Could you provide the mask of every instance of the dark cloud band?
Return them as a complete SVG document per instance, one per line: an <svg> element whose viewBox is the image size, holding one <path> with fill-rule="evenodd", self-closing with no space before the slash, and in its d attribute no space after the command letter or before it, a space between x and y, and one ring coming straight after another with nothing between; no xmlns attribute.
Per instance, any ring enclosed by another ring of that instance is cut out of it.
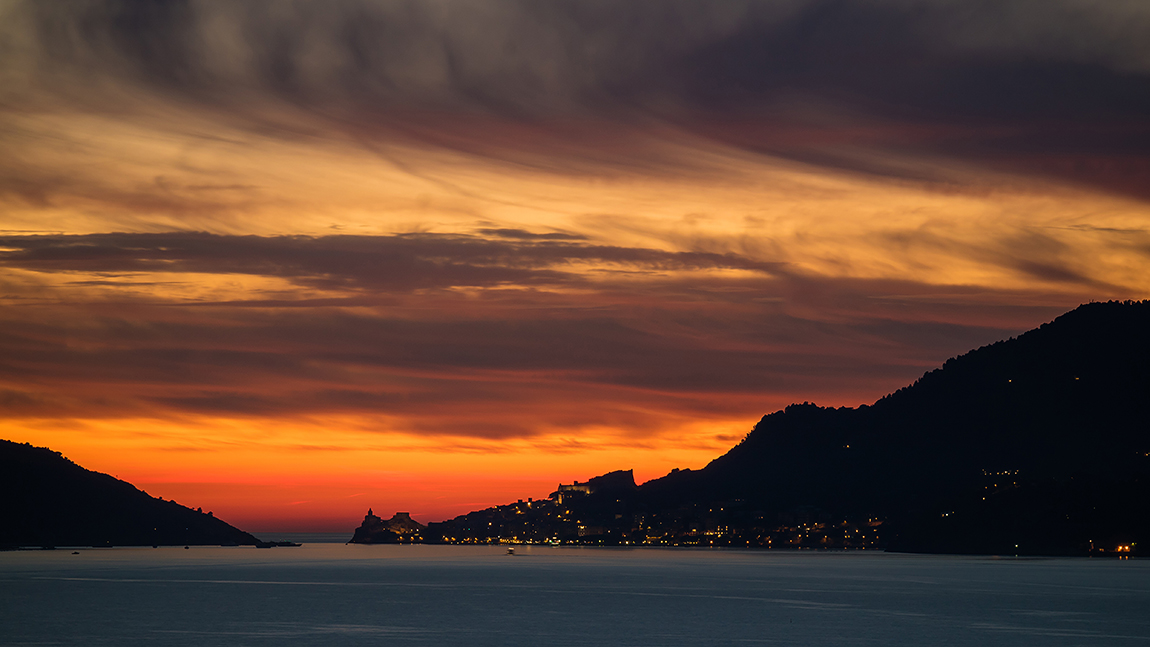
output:
<svg viewBox="0 0 1150 647"><path fill-rule="evenodd" d="M313 285L360 287L394 290L513 285L574 284L584 282L571 263L595 263L602 270L616 264L621 270L654 272L737 269L769 275L784 270L784 264L758 261L734 254L659 251L651 249L615 247L568 241L579 237L560 233L537 233L504 229L491 231L497 238L461 235L411 234L388 236L269 237L216 235L203 233L112 234L0 237L0 265L46 272L187 272L217 274L238 273L285 278Z"/></svg>
<svg viewBox="0 0 1150 647"><path fill-rule="evenodd" d="M291 237L224 236L190 233L0 237L0 269L62 280L55 288L7 289L8 305L0 316L0 407L11 416L49 417L184 416L252 416L266 418L326 415L389 416L416 432L494 437L531 435L547 428L619 425L641 435L662 419L757 413L795 398L867 399L907 381L945 357L1026 327L1063 307L1055 296L1038 306L1014 306L1015 296L901 282L805 277L741 256L600 246L521 231L497 231L498 238L458 235ZM289 300L257 290L224 301L179 297L164 277L192 274L229 277L240 273L324 288L323 298ZM478 289L479 296L456 290L462 286ZM587 279L585 265L602 275Z"/></svg>

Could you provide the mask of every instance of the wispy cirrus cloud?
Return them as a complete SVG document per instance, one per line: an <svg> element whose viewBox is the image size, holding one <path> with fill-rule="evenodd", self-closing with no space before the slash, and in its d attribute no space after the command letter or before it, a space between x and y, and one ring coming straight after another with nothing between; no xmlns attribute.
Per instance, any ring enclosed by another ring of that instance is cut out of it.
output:
<svg viewBox="0 0 1150 647"><path fill-rule="evenodd" d="M146 4L97 1L61 5L25 2L6 7L8 104L40 96L47 104L130 112L168 101L198 108L205 116L293 140L332 136L445 148L530 166L585 172L614 172L671 162L632 132L662 121L743 149L864 173L946 182L955 178L924 175L915 158L930 155L1066 178L1142 196L1150 141L1150 52L1144 42L1150 14L1138 3L1033 2L1020 0L979 5L947 1L794 0L786 2L557 2L543 8L525 2L436 2L347 0L309 3L229 3L208 0Z"/></svg>

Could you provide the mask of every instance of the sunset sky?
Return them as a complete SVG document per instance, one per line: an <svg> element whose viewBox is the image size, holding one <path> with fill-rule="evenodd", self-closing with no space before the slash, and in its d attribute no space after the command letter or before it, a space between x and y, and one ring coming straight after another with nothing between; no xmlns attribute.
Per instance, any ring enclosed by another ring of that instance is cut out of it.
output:
<svg viewBox="0 0 1150 647"><path fill-rule="evenodd" d="M0 437L50 447L79 463L251 530L348 530L370 507L386 516L404 509L423 522L550 492L557 483L631 467L641 482L681 467L699 468L741 439L761 416L798 400L837 406L870 403L957 354L1030 329L1085 301L1150 297L1150 4L1142 0L557 0L0 2Z"/></svg>

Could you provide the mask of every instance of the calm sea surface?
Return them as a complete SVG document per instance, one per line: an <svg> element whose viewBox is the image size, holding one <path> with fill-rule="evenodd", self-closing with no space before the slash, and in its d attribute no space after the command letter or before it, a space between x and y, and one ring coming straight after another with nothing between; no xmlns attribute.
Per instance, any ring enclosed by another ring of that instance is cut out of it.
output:
<svg viewBox="0 0 1150 647"><path fill-rule="evenodd" d="M1078 559L1024 560L876 554L831 554L677 550L517 547L515 557L498 547L416 546L370 546L312 543L299 548L121 548L0 553L0 645L438 645L627 646L772 644L783 645L983 646L1150 645L1150 562Z"/></svg>

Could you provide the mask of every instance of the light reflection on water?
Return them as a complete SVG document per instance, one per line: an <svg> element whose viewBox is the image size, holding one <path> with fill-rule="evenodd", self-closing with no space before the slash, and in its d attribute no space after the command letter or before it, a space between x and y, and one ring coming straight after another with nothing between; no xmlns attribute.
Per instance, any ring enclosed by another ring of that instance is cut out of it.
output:
<svg viewBox="0 0 1150 647"><path fill-rule="evenodd" d="M500 547L428 546L367 546L315 543L296 548L221 547L89 549L0 553L0 644L115 645L626 645L630 646L764 644L795 645L1150 645L1150 562L1077 559L1026 560L900 555L685 550L518 547L513 557Z"/></svg>

